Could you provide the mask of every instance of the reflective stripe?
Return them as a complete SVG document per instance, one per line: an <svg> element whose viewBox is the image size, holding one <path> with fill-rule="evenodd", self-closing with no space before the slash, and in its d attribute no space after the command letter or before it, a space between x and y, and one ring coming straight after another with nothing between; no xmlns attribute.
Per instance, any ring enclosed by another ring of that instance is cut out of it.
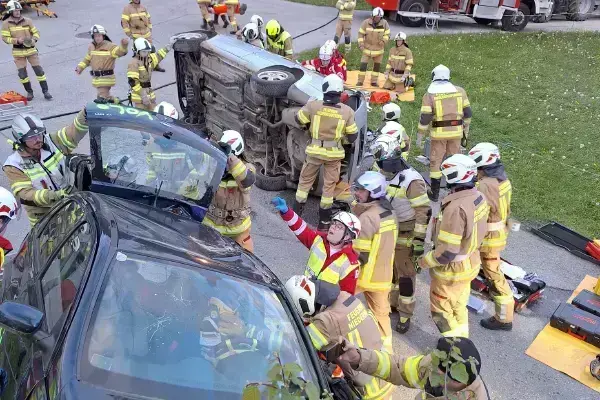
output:
<svg viewBox="0 0 600 400"><path fill-rule="evenodd" d="M364 51L363 49L363 54L368 56L373 57L381 55L384 53L384 50L371 50L365 49ZM373 74L373 71L372 72Z"/></svg>
<svg viewBox="0 0 600 400"><path fill-rule="evenodd" d="M416 223L414 228L414 232L417 233L426 233L427 229L427 225L423 225L423 224Z"/></svg>
<svg viewBox="0 0 600 400"><path fill-rule="evenodd" d="M315 325L311 323L307 328L309 335L314 346L317 350L320 350L328 344L328 340L325 337L318 329Z"/></svg>
<svg viewBox="0 0 600 400"><path fill-rule="evenodd" d="M308 192L298 189L296 192L296 199L300 202L302 202L302 200L306 200L308 196Z"/></svg>
<svg viewBox="0 0 600 400"><path fill-rule="evenodd" d="M207 216L206 216L203 221L204 224L211 227L215 229L220 233L227 236L236 236L250 229L251 225L251 220L250 216L246 217L240 224L232 226L226 225L218 225Z"/></svg>
<svg viewBox="0 0 600 400"><path fill-rule="evenodd" d="M121 18L127 21L131 20L130 19L130 16L125 14L122 14Z"/></svg>
<svg viewBox="0 0 600 400"><path fill-rule="evenodd" d="M325 262L327 259L327 254L323 239L321 236L317 236L314 240L311 246L309 256L305 270L305 275L309 277L314 275L317 279L334 284L338 284L343 273L347 275L347 271L351 265L350 262L345 254L341 255L324 269L323 269ZM301 227L302 230L306 228L305 222Z"/></svg>
<svg viewBox="0 0 600 400"><path fill-rule="evenodd" d="M398 237L396 243L404 246L409 247L412 245L413 239L412 237Z"/></svg>
<svg viewBox="0 0 600 400"><path fill-rule="evenodd" d="M367 251L367 252L371 250L372 241L367 239L357 239L353 240L353 246L355 250L362 251Z"/></svg>
<svg viewBox="0 0 600 400"><path fill-rule="evenodd" d="M378 363L377 368L374 375L381 378L385 380L389 378L390 373L391 369L391 360L389 354L385 353L375 350L375 354L376 354L378 359Z"/></svg>
<svg viewBox="0 0 600 400"><path fill-rule="evenodd" d="M502 221L498 221L500 222L489 223L488 221L487 226L487 230L490 231L497 231L504 230L506 227L506 222Z"/></svg>
<svg viewBox="0 0 600 400"><path fill-rule="evenodd" d="M20 191L27 188L32 188L32 184L31 181L19 181L12 184L11 185L11 191L12 189L14 195L17 196Z"/></svg>
<svg viewBox="0 0 600 400"><path fill-rule="evenodd" d="M473 266L471 263L469 257L464 260L459 261L453 260L452 264L462 263L464 270L459 272L455 272L441 267L436 267L431 269L431 274L437 278L441 280L452 282L462 282L467 281L469 282L475 278L479 273L480 265Z"/></svg>
<svg viewBox="0 0 600 400"><path fill-rule="evenodd" d="M301 225L298 229L294 230L293 229L293 233L297 236L301 234L306 229L307 225L305 221L303 221Z"/></svg>
<svg viewBox="0 0 600 400"><path fill-rule="evenodd" d="M305 111L299 110L297 114L299 120L302 124L306 124L310 123L310 119L308 118L304 112Z"/></svg>
<svg viewBox="0 0 600 400"><path fill-rule="evenodd" d="M424 387L424 383L419 377L419 367L420 363L424 356L420 355L421 356L416 356L410 357L405 361L404 368L404 375L410 387L419 389Z"/></svg>
<svg viewBox="0 0 600 400"><path fill-rule="evenodd" d="M324 157L327 159L333 159L331 160L339 159L343 159L345 156L345 152L343 148L325 148L311 144L311 145L307 146L306 150L306 154L311 156Z"/></svg>
<svg viewBox="0 0 600 400"><path fill-rule="evenodd" d="M410 199L409 198L410 203L413 208L422 207L420 206L428 205L430 200L429 199L426 193L423 194L417 197Z"/></svg>
<svg viewBox="0 0 600 400"><path fill-rule="evenodd" d="M70 150L71 150L75 149L77 145L70 140L67 135L66 128L62 128L58 133L58 138L59 142Z"/></svg>
<svg viewBox="0 0 600 400"><path fill-rule="evenodd" d="M236 178L245 173L247 168L246 169L246 165L243 162L239 161L231 170L230 172L233 177Z"/></svg>
<svg viewBox="0 0 600 400"><path fill-rule="evenodd" d="M446 231L440 230L439 235L438 233L437 239L443 242L456 245L460 245L462 240L462 236L460 235L451 233Z"/></svg>

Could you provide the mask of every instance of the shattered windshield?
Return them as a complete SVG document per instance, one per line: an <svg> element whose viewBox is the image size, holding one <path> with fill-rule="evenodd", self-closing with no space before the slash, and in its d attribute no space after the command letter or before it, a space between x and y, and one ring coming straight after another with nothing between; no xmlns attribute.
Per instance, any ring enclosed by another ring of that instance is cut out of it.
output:
<svg viewBox="0 0 600 400"><path fill-rule="evenodd" d="M218 165L217 160L198 149L177 141L169 133L157 134L119 127L103 127L99 139L98 147L101 154L103 176L94 178L112 184L137 189L152 193L159 191L161 196L183 198L191 200L201 200L215 179L220 180L215 174Z"/></svg>
<svg viewBox="0 0 600 400"><path fill-rule="evenodd" d="M196 268L186 268L172 263L118 252L102 287L88 331L81 364L84 379L116 390L147 395L156 398L185 398L193 394L197 397L200 392L218 393L214 398L240 398L245 385L250 382L269 382L267 375L275 355L279 355L283 364L296 362L302 369L301 378L316 383L316 377L297 331L279 297L267 288L220 273Z"/></svg>

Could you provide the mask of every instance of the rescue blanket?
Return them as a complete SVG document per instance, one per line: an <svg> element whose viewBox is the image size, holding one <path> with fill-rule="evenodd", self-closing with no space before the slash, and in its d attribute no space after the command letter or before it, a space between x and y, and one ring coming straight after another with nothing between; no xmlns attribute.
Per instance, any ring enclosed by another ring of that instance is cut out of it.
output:
<svg viewBox="0 0 600 400"><path fill-rule="evenodd" d="M382 89L385 81L385 74L379 74L379 87L375 88L370 85L370 75L368 71L364 81L364 85L360 87L356 86L358 79L358 75L359 71L347 71L347 78L345 82L345 86L354 89L362 89L366 91L375 92L373 91L381 92L385 92L389 93L392 101L414 102L415 98L414 87L410 87L407 92L399 94L392 90ZM416 77L414 74L410 74L414 81Z"/></svg>

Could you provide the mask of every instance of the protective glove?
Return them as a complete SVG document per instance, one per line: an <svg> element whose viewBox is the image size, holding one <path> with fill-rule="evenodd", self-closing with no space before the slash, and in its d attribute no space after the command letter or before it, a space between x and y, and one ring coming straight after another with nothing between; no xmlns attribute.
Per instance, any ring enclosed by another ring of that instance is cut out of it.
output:
<svg viewBox="0 0 600 400"><path fill-rule="evenodd" d="M68 186L68 187L62 189L58 191L57 192L58 197L61 199L62 199L70 195L73 190L73 188L72 186Z"/></svg>
<svg viewBox="0 0 600 400"><path fill-rule="evenodd" d="M143 96L142 97L142 104L147 106L150 105L150 100L149 96L145 95Z"/></svg>
<svg viewBox="0 0 600 400"><path fill-rule="evenodd" d="M424 135L418 134L417 133L417 138L416 143L417 147L422 150L424 149L423 136Z"/></svg>
<svg viewBox="0 0 600 400"><path fill-rule="evenodd" d="M423 255L424 251L424 244L421 240L417 239L414 239L412 245L412 251L413 257L419 257Z"/></svg>
<svg viewBox="0 0 600 400"><path fill-rule="evenodd" d="M122 48L123 47L128 47L129 41L129 39L127 38L123 38L121 41Z"/></svg>
<svg viewBox="0 0 600 400"><path fill-rule="evenodd" d="M229 156L231 152L231 145L227 143L223 142L220 142L218 143L223 152L226 156Z"/></svg>
<svg viewBox="0 0 600 400"><path fill-rule="evenodd" d="M361 356L357 348L351 343L347 339L340 337L340 340L343 353L342 353L335 362L341 367L345 374L351 376L354 374L350 371L357 369L359 365L361 360ZM350 373L346 373L347 370Z"/></svg>
<svg viewBox="0 0 600 400"><path fill-rule="evenodd" d="M284 214L288 212L289 208L287 205L285 200L279 197L276 197L271 200L271 202L280 213Z"/></svg>

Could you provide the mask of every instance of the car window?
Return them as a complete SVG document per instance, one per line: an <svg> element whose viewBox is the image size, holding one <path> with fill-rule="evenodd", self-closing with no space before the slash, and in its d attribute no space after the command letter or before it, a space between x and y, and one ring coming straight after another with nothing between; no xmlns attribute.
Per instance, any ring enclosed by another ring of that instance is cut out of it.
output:
<svg viewBox="0 0 600 400"><path fill-rule="evenodd" d="M277 295L267 288L216 272L194 268L189 269L177 264L118 252L103 285L87 334L81 365L82 376L85 380L117 390L160 398L165 397L173 398L188 397L194 390L197 398L207 398L204 392L209 392L212 398L239 398L246 383L269 381L267 375L275 354L279 354L283 363L296 363L301 366L303 379L315 382L316 378L297 328ZM177 390L189 395L176 397Z"/></svg>
<svg viewBox="0 0 600 400"><path fill-rule="evenodd" d="M114 184L145 190L154 193L159 187L161 193L166 196L182 197L191 200L201 200L208 188L213 185L218 164L216 159L198 149L166 136L118 127L102 127L100 139L100 146L103 166L104 180Z"/></svg>
<svg viewBox="0 0 600 400"><path fill-rule="evenodd" d="M52 259L48 268L41 278L43 299L47 331L54 334L59 333L64 318L68 313L77 293L87 264L91 256L93 247L93 237L89 224L86 222L76 229Z"/></svg>
<svg viewBox="0 0 600 400"><path fill-rule="evenodd" d="M42 231L39 236L39 255L40 257L39 264L42 269L54 250L76 225L79 220L84 217L84 211L77 202L69 202L58 212L54 214Z"/></svg>
<svg viewBox="0 0 600 400"><path fill-rule="evenodd" d="M8 259L3 272L3 296L3 301L13 301L19 294L27 284L34 274L31 262L31 253L29 250L29 239L27 236L22 243L20 248L15 256L10 262Z"/></svg>

